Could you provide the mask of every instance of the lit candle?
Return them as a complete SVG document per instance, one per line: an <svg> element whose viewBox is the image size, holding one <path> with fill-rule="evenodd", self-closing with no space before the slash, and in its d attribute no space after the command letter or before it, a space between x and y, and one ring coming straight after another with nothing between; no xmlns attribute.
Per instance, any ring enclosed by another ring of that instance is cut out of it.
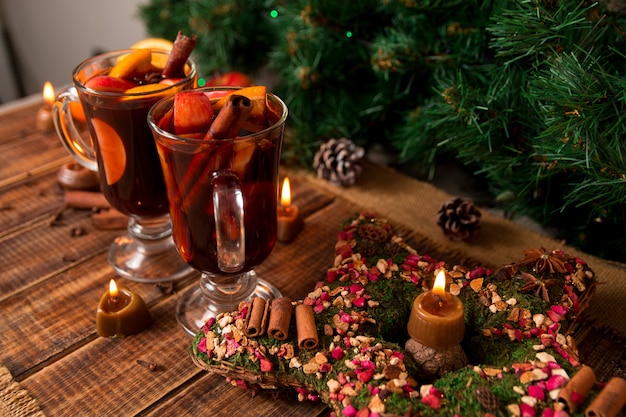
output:
<svg viewBox="0 0 626 417"><path fill-rule="evenodd" d="M152 319L148 310L144 302L140 296L123 287L118 287L115 281L111 278L108 291L104 293L99 302L96 321L98 335L104 337L109 337L118 338L138 333L145 329L152 323Z"/></svg>
<svg viewBox="0 0 626 417"><path fill-rule="evenodd" d="M282 242L288 242L294 239L303 227L304 223L297 206L291 203L291 195L289 178L285 177L282 188L280 204L278 210L277 239Z"/></svg>
<svg viewBox="0 0 626 417"><path fill-rule="evenodd" d="M437 276L432 290L422 293L415 299L408 325L408 331L411 338L428 347L440 349L457 345L462 341L464 334L464 310L462 302L455 296L445 291L445 273L442 269Z"/></svg>
<svg viewBox="0 0 626 417"><path fill-rule="evenodd" d="M43 96L44 104L39 110L36 117L36 125L37 129L43 132L50 132L54 130L54 125L51 112L52 105L54 104L56 98L54 88L50 82L46 81L43 88Z"/></svg>

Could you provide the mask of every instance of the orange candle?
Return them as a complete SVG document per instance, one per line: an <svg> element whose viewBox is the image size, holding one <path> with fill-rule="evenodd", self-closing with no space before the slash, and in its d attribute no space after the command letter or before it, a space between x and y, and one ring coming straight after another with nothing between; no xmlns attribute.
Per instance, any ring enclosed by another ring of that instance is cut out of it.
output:
<svg viewBox="0 0 626 417"><path fill-rule="evenodd" d="M43 132L50 132L54 130L54 123L52 117L51 110L56 98L54 89L51 83L47 81L44 85L43 90L43 96L44 104L39 110L36 117L36 125L37 129Z"/></svg>
<svg viewBox="0 0 626 417"><path fill-rule="evenodd" d="M464 334L464 310L462 302L455 296L445 291L445 273L442 269L437 276L432 290L422 293L415 299L408 325L408 331L411 338L425 346L437 349L441 349L457 345L462 341Z"/></svg>
<svg viewBox="0 0 626 417"><path fill-rule="evenodd" d="M291 203L291 195L289 178L285 177L282 188L280 206L279 204L278 211L277 238L280 242L288 242L294 239L296 235L300 232L304 225L303 219L300 214L298 206Z"/></svg>
<svg viewBox="0 0 626 417"><path fill-rule="evenodd" d="M100 300L97 312L96 322L98 335L104 337L109 337L118 338L138 333L145 329L152 323L152 319L146 305L140 296L123 287L118 287L114 280L111 279L108 291L104 293Z"/></svg>

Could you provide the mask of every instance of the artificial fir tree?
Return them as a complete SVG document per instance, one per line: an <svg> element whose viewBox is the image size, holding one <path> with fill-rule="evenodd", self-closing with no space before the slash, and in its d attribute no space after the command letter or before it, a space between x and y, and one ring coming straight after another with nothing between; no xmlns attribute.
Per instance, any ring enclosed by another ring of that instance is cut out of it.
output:
<svg viewBox="0 0 626 417"><path fill-rule="evenodd" d="M319 145L332 138L347 137L363 147L381 143L397 156L400 165L419 167L424 175L442 157L452 156L485 180L499 205L513 213L525 214L556 229L563 238L589 252L619 260L626 261L626 150L625 139L626 57L623 52L626 17L622 1L614 0L597 3L563 0L362 0L350 3L331 0L281 0L258 2L215 0L153 0L140 10L151 35L169 37L179 29L197 34L201 40L196 50L204 74L235 69L251 72L266 65L279 75L278 94L285 99L290 109L291 132L284 153L286 159L310 166Z"/></svg>

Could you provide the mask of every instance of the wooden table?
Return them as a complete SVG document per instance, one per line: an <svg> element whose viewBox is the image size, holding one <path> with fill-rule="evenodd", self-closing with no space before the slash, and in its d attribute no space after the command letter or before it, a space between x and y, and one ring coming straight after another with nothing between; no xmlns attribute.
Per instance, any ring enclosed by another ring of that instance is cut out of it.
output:
<svg viewBox="0 0 626 417"><path fill-rule="evenodd" d="M187 352L191 339L177 323L174 313L180 292L197 283L197 276L174 282L173 290L152 284L130 282L114 274L106 259L109 245L123 230L97 230L91 224L92 211L64 208L62 189L57 184L56 177L60 167L71 160L55 133L41 133L35 129L35 115L42 102L38 100L27 100L0 110L0 362L47 416L182 416L186 415L231 416L326 416L330 413L322 403L297 401L293 395L274 396L272 392L252 392L231 386L223 377L200 370L190 360ZM270 257L257 269L260 275L276 285L286 297L301 299L323 278L334 257L333 246L341 223L360 209L375 210L402 225L405 237L420 251L452 263L478 260L481 265L496 266L517 260L524 249L535 247L556 248L560 243L521 228L507 220L484 213L480 239L470 244L447 242L433 220L439 204L451 196L431 186L378 167L367 166L360 186L341 190L311 176L290 172L294 202L299 205L306 219L305 229L289 244L278 243ZM589 360L603 376L624 375L626 355L623 345L626 326L624 316L625 266L606 262L581 254L595 269L602 281L591 307L591 320L594 324L587 350L597 355ZM139 334L122 339L98 338L95 329L96 307L111 278L129 287L146 301L154 321L151 327ZM153 372L137 361L157 364Z"/></svg>
<svg viewBox="0 0 626 417"><path fill-rule="evenodd" d="M35 115L40 102L31 102L0 114L0 361L48 416L97 416L181 416L185 415L308 416L328 415L328 409L321 403L299 402L292 396L275 397L269 392L254 393L231 386L223 377L202 371L191 362L187 352L191 339L177 323L174 313L180 291L197 283L197 276L175 282L173 293L156 285L131 282L115 275L106 260L109 243L124 230L96 230L91 223L92 211L64 208L62 190L55 181L59 168L70 159L55 133L41 133L35 129ZM341 222L353 214L356 208L302 182L291 178L294 203L298 204L306 217L306 227L292 243L278 243L272 254L258 270L259 275L275 284L285 296L297 299L303 298L324 275L333 258L333 244ZM98 338L95 327L96 307L111 278L129 287L146 301L154 321L151 327L139 334L121 339ZM157 364L156 372L140 365L138 361Z"/></svg>

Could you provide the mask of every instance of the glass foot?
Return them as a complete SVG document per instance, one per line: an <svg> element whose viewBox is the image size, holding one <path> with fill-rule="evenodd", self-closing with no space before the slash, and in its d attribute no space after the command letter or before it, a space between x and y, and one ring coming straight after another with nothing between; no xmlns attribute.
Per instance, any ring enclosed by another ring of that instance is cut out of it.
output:
<svg viewBox="0 0 626 417"><path fill-rule="evenodd" d="M128 233L115 239L109 250L108 257L109 263L117 274L132 281L147 283L152 283L176 280L190 275L195 271L185 263L178 253L173 241L171 231L171 226L168 216L156 219L148 219L130 218L128 229Z"/></svg>
<svg viewBox="0 0 626 417"><path fill-rule="evenodd" d="M238 306L241 301L247 301L256 296L266 299L278 298L283 296L275 286L264 280L257 278L257 284L253 292L243 300L233 300L229 302L225 300L219 302L206 296L201 287L202 286L194 285L182 294L177 306L176 313L177 319L183 328L189 335L194 336L206 322L210 317L216 317L219 313L229 311L236 311Z"/></svg>

